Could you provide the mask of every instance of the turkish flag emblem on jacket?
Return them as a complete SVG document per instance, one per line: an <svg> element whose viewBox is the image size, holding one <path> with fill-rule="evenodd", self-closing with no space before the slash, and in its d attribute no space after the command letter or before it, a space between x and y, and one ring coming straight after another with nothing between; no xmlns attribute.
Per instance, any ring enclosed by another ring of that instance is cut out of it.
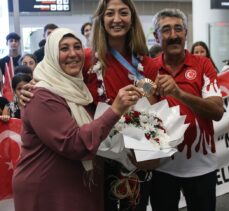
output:
<svg viewBox="0 0 229 211"><path fill-rule="evenodd" d="M10 198L12 197L12 177L15 166L18 161L20 157L20 152L21 138L20 134L21 128L21 120L19 119L12 118L6 123L0 121L0 200Z"/></svg>

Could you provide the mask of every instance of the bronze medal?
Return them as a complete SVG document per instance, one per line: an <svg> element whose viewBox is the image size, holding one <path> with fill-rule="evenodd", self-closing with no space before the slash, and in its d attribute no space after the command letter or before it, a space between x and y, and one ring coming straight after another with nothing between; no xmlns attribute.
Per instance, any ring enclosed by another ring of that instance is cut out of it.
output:
<svg viewBox="0 0 229 211"><path fill-rule="evenodd" d="M142 89L143 93L142 95L146 97L147 97L151 96L154 92L154 91L156 88L156 84L151 80L147 78L144 78L136 82L136 86L141 89Z"/></svg>

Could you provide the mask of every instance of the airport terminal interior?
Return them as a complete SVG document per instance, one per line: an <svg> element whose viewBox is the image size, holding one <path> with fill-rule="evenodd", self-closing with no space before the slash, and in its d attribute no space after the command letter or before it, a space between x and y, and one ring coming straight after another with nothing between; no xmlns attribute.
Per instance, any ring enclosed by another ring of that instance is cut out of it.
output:
<svg viewBox="0 0 229 211"><path fill-rule="evenodd" d="M42 40L45 41L44 32L44 26L51 23L61 28L68 28L76 32L78 37L86 48L91 48L91 44L88 40L91 38L81 29L84 23L93 23L95 12L101 0L51 0L47 1L43 0L0 0L0 23L1 27L0 38L0 59L8 54L8 47L6 44L6 34L14 32L20 36L20 55L29 54L33 54L38 50ZM157 12L167 8L173 8L181 10L187 18L187 33L185 39L184 48L190 52L194 43L200 41L206 44L211 55L211 58L219 75L229 70L229 0L131 0L134 4L142 26L148 50L152 47L156 45L158 41L155 37L155 33L158 29L154 29L153 19ZM218 162L216 196L217 194L216 207L216 211L229 211L229 129L229 111L227 111L229 91L229 84L228 89L224 97L224 113L223 120L216 126L222 128L214 137L216 144L220 149L217 153ZM0 211L15 211L12 196L7 198L2 199L0 190ZM181 198L179 206L179 211L187 211L185 200L181 192ZM170 35L173 31L180 30L170 26ZM153 211L149 202L146 211ZM0 144L1 140L1 129L0 131ZM223 83L229 83L229 75L228 81ZM0 155L0 164L1 162L1 153ZM76 211L84 211L82 210L73 210ZM121 209L117 211L125 211ZM108 2L112 0L103 1ZM7 14L5 8L7 8ZM213 123L215 129L215 123ZM113 210L103 210L107 211Z"/></svg>

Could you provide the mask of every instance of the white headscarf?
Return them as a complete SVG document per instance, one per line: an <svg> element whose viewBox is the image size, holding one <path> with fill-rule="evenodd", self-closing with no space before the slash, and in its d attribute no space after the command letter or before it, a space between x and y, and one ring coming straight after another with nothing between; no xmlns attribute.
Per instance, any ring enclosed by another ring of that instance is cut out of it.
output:
<svg viewBox="0 0 229 211"><path fill-rule="evenodd" d="M74 31L66 28L57 28L49 35L47 41L45 45L45 54L43 59L37 66L34 71L33 75L34 79L39 82L35 85L38 87L44 87L61 97L65 99L71 111L74 118L79 126L80 126L91 121L91 118L83 106L90 104L93 100L91 95L83 80L82 69L78 75L74 77L67 74L62 70L59 64L59 44L64 35L68 34L72 34L75 38L79 40ZM90 170L91 166L88 161L83 161L83 164L86 170Z"/></svg>

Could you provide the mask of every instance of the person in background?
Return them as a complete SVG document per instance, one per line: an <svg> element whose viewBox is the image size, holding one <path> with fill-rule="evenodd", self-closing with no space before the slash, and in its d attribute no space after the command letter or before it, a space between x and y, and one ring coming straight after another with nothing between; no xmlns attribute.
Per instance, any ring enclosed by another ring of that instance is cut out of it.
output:
<svg viewBox="0 0 229 211"><path fill-rule="evenodd" d="M6 104L7 105L9 103L7 99L4 97L0 96L0 115L2 115L3 110Z"/></svg>
<svg viewBox="0 0 229 211"><path fill-rule="evenodd" d="M90 114L87 112L93 99L88 89L83 81L82 70L84 62L84 53L81 41L72 30L63 28L58 28L50 34L45 46L45 58L38 64L34 73L34 78L38 83L36 84L37 88L33 91L34 96L29 104L23 109L22 122L23 126L22 135L22 151L21 158L15 170L13 178L13 190L15 207L15 211L78 211L103 211L103 186L102 167L95 156L100 144L107 136L112 128L117 122L122 115L130 106L134 105L141 96L140 90L133 85L126 86L120 89L110 108L106 110L102 116L97 119L92 121Z"/></svg>
<svg viewBox="0 0 229 211"><path fill-rule="evenodd" d="M161 52L162 54L162 47L158 44L157 43L152 46L151 47L149 50L149 56L152 58L154 58L160 55Z"/></svg>
<svg viewBox="0 0 229 211"><path fill-rule="evenodd" d="M25 53L27 54L25 54L20 58L18 62L19 62L19 66L20 65L28 66L30 69L31 67L31 69L33 72L37 64L37 60L35 55L33 54Z"/></svg>
<svg viewBox="0 0 229 211"><path fill-rule="evenodd" d="M46 42L46 39L42 39L38 44L39 48L45 47L44 46Z"/></svg>
<svg viewBox="0 0 229 211"><path fill-rule="evenodd" d="M86 41L84 45L85 48L90 48L91 46L90 40L90 36L92 28L92 24L91 22L87 22L83 24L81 28L81 34L85 37Z"/></svg>
<svg viewBox="0 0 229 211"><path fill-rule="evenodd" d="M206 57L210 59L213 65L217 72L219 72L218 69L215 64L210 54L210 51L206 43L202 41L198 41L194 43L193 44L191 48L191 52L192 54Z"/></svg>
<svg viewBox="0 0 229 211"><path fill-rule="evenodd" d="M21 73L19 73L15 75L12 80L12 88L14 92L14 101L11 102L6 105L5 106L3 110L2 115L5 115L13 118L17 118L19 119L21 118L20 111L20 107L21 107L19 99L20 93L21 90L23 86L31 81L33 79L29 75Z"/></svg>
<svg viewBox="0 0 229 211"><path fill-rule="evenodd" d="M157 86L158 100L166 99L170 106L179 106L181 115L186 115L185 123L189 125L184 135L184 139L182 143L178 145L178 151L173 157L161 159L160 166L153 171L153 184L151 194L151 203L153 211L179 211L178 205L180 196L181 189L186 200L188 211L215 211L216 203L216 171L217 167L216 150L214 140L214 132L212 120L219 121L222 117L224 112L223 103L221 92L217 83L217 74L214 67L209 59L199 56L195 56L184 49L187 33L187 19L183 12L178 9L163 9L156 14L154 18L154 35L157 41L161 46L163 50L162 54L153 60L154 71L158 72L155 82Z"/></svg>
<svg viewBox="0 0 229 211"><path fill-rule="evenodd" d="M44 26L44 31L43 36L46 41L47 39L47 38L52 31L57 28L58 28L58 26L52 23L48 24ZM43 59L44 55L44 47L45 46L41 47L33 53L36 57L37 59L37 63L38 63Z"/></svg>
<svg viewBox="0 0 229 211"><path fill-rule="evenodd" d="M33 72L31 68L27 66L23 65L19 65L19 66L15 68L14 73L15 75L19 73L27 74L28 75L32 78L33 78Z"/></svg>
<svg viewBox="0 0 229 211"><path fill-rule="evenodd" d="M3 97L0 97L0 120L4 121L2 122L7 122L9 119L10 118L9 115L3 115L3 113L2 113L5 106L9 103L7 99Z"/></svg>
<svg viewBox="0 0 229 211"><path fill-rule="evenodd" d="M9 50L9 54L6 56L0 59L0 68L2 72L2 75L6 74L5 73L5 68L6 64L9 65L10 59L12 56L13 64L11 64L15 67L18 66L18 61L20 58L21 57L20 52L20 37L17 33L13 32L10 32L6 37L6 45L8 46Z"/></svg>

